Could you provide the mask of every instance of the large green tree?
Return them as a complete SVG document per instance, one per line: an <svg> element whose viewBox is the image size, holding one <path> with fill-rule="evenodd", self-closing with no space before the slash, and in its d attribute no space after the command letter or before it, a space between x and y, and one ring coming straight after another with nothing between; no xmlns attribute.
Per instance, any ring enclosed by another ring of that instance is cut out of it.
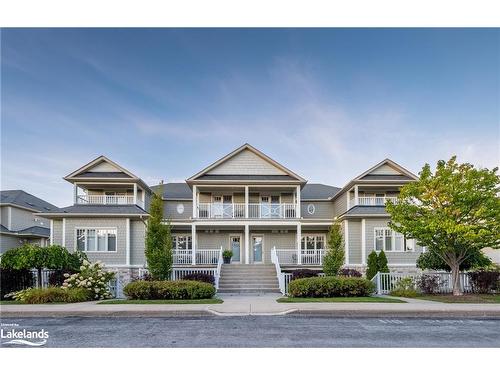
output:
<svg viewBox="0 0 500 375"><path fill-rule="evenodd" d="M410 238L416 239L419 244L426 247L443 261L451 269L454 295L462 294L459 279L460 266L470 258L476 256L483 247L497 248L500 244L500 177L497 173L498 169L479 169L468 163L458 164L455 156L448 161L439 161L433 173L427 163L419 174L419 179L402 187L397 203L388 202L387 210L391 215L390 227Z"/></svg>
<svg viewBox="0 0 500 375"><path fill-rule="evenodd" d="M150 205L150 216L148 220L145 242L145 254L149 272L154 279L163 280L169 279L171 271L173 259L172 248L172 239L170 225L167 221L166 225L163 220L163 210L162 189L153 193Z"/></svg>
<svg viewBox="0 0 500 375"><path fill-rule="evenodd" d="M323 269L324 273L328 276L336 276L344 263L344 257L345 259L344 250L344 244L341 226L338 222L334 222L330 228L328 238L328 247L324 256L323 261Z"/></svg>

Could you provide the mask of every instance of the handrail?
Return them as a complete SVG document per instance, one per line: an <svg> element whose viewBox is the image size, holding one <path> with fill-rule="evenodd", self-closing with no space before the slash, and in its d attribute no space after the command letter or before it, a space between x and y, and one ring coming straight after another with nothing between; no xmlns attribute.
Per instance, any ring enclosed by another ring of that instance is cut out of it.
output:
<svg viewBox="0 0 500 375"><path fill-rule="evenodd" d="M276 251L276 247L273 247L271 253L271 260L272 262L275 266L275 268L277 275L279 286L280 291L284 296L286 294L285 285L284 275L282 274L281 269Z"/></svg>
<svg viewBox="0 0 500 375"><path fill-rule="evenodd" d="M217 266L214 279L216 291L219 287L219 282L221 271L222 266L223 262L223 255L222 257L223 249L221 245L219 252Z"/></svg>

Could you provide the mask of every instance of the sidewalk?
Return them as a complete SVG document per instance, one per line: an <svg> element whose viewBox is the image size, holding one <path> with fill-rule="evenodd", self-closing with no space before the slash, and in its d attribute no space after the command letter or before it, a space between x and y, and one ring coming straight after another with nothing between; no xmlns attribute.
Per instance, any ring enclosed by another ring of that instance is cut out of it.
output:
<svg viewBox="0 0 500 375"><path fill-rule="evenodd" d="M500 318L500 304L452 304L420 300L404 299L409 303L277 303L275 299L281 296L277 294L267 294L263 295L221 295L224 304L185 304L181 305L115 304L100 305L95 302L89 302L70 304L40 305L0 305L1 317L43 317L58 316L62 317L77 316L104 317L127 316L142 317L217 316L282 315L289 314L312 315L320 315L334 317L372 317L376 316L387 317L461 317L465 318L494 317Z"/></svg>

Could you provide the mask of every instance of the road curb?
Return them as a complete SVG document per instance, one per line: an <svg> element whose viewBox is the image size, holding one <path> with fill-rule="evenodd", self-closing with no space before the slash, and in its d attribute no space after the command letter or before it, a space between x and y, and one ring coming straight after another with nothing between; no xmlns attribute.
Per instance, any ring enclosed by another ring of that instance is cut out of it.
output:
<svg viewBox="0 0 500 375"><path fill-rule="evenodd" d="M303 310L299 309L288 314L290 316L305 316L349 318L349 317L358 318L372 318L376 317L385 318L465 318L477 319L479 318L500 319L500 311L458 311L454 310L438 311L404 311L382 310L363 311L343 310Z"/></svg>

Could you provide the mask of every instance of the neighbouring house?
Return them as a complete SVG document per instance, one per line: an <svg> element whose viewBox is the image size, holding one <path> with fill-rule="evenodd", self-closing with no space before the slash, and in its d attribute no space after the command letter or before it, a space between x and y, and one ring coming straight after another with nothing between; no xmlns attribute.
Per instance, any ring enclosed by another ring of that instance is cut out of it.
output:
<svg viewBox="0 0 500 375"><path fill-rule="evenodd" d="M168 183L149 187L138 177L104 156L99 157L64 178L74 185L74 204L56 211L40 213L40 217L51 219L53 229L50 241L74 250L78 249L87 252L91 260L102 260L108 267L120 270L128 279L145 267L144 238L151 191L161 192L164 203L164 217L171 223L174 242L174 267L177 272L211 270L220 280L220 289L226 291L257 290L277 290L276 271L300 268L321 268L327 242L328 229L336 218L342 225L345 241L345 266L364 270L369 252L384 250L392 270L414 270L416 259L423 249L413 241L388 228L389 216L384 208L387 200L396 200L400 187L417 178L414 174L389 159L384 160L357 176L342 188L316 183L308 183L305 179L246 143L181 183ZM220 267L220 255L225 248L233 251L232 265Z"/></svg>
<svg viewBox="0 0 500 375"><path fill-rule="evenodd" d="M21 246L25 243L31 243L45 246L49 244L50 230L50 220L41 217L35 216L35 213L48 213L59 209L57 207L41 199L22 190L5 190L0 192L0 254L12 248L16 248Z"/></svg>

